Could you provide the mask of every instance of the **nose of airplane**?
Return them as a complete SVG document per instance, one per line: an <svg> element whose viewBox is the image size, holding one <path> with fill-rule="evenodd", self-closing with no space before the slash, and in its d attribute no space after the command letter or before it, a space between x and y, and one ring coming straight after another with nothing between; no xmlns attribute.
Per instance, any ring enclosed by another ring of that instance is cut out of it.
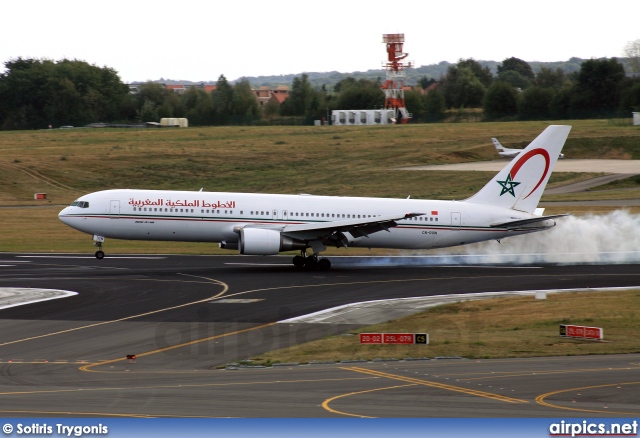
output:
<svg viewBox="0 0 640 438"><path fill-rule="evenodd" d="M70 207L65 207L64 209L59 212L58 216L61 221L66 224L68 224L68 212L69 214Z"/></svg>

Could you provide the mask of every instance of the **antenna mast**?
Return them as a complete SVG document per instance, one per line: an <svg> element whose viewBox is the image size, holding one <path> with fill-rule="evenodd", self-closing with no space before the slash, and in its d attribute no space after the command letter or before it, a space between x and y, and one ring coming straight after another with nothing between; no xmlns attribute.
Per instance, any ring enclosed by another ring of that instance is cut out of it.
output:
<svg viewBox="0 0 640 438"><path fill-rule="evenodd" d="M412 62L402 62L409 54L403 52L404 34L383 34L383 41L386 45L387 57L387 62L382 63L386 70L386 81L381 87L385 95L384 109L395 109L395 117L397 122L402 123L406 123L412 118L412 114L408 112L405 105L404 92L403 88L405 76L405 68L410 68L413 66Z"/></svg>

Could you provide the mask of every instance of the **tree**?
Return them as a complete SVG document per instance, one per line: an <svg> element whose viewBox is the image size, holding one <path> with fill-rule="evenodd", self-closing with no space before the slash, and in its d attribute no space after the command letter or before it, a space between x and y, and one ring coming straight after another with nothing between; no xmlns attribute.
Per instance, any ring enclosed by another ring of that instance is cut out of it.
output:
<svg viewBox="0 0 640 438"><path fill-rule="evenodd" d="M535 75L532 69L528 63L518 58L512 57L504 60L497 68L498 75L500 76L500 74L509 71L515 71L523 77L530 81L534 81Z"/></svg>
<svg viewBox="0 0 640 438"><path fill-rule="evenodd" d="M236 116L244 116L252 120L260 117L260 110L258 102L249 82L247 79L242 79L233 86L233 114Z"/></svg>
<svg viewBox="0 0 640 438"><path fill-rule="evenodd" d="M550 118L550 112L549 107L555 93L553 89L534 86L526 89L522 94L522 98L520 102L518 114L520 119L527 120L541 120Z"/></svg>
<svg viewBox="0 0 640 438"><path fill-rule="evenodd" d="M440 85L444 95L447 107L459 108L462 107L481 107L486 89L483 84L474 73L472 67L459 67L454 65L448 67L447 75L441 80Z"/></svg>
<svg viewBox="0 0 640 438"><path fill-rule="evenodd" d="M122 83L115 71L106 67L100 68L82 61L65 59L58 61L18 58L5 63L6 71L0 75L0 129L30 129L45 128L49 126L70 125L76 126L98 121L114 121L120 119L129 100L128 87Z"/></svg>
<svg viewBox="0 0 640 438"><path fill-rule="evenodd" d="M405 104L408 112L412 114L412 118L415 120L420 120L424 119L425 115L425 106L424 97L422 93L418 91L411 90L409 91L405 91Z"/></svg>
<svg viewBox="0 0 640 438"><path fill-rule="evenodd" d="M427 76L422 76L417 82L418 85L424 90L426 89L433 84L437 83L437 81L433 78L427 78Z"/></svg>
<svg viewBox="0 0 640 438"><path fill-rule="evenodd" d="M384 93L379 87L372 84L367 85L354 85L344 88L337 98L336 105L338 109L349 110L374 108L375 106L381 107L384 103Z"/></svg>
<svg viewBox="0 0 640 438"><path fill-rule="evenodd" d="M183 99L186 110L185 116L189 119L189 124L193 126L203 126L212 125L214 121L214 116L213 99L211 95L202 89L198 89L194 87L190 87L183 95Z"/></svg>
<svg viewBox="0 0 640 438"><path fill-rule="evenodd" d="M570 113L572 117L581 118L600 116L611 116L619 106L620 98L620 87L625 78L624 67L614 58L609 59L591 59L582 63L572 95Z"/></svg>
<svg viewBox="0 0 640 438"><path fill-rule="evenodd" d="M547 88L560 89L564 83L566 79L563 69L557 68L555 71L551 69L546 67L542 67L536 75L535 81L536 85L543 88Z"/></svg>
<svg viewBox="0 0 640 438"><path fill-rule="evenodd" d="M302 74L301 77L296 76L293 80L291 90L288 97L283 103L281 107L281 114L287 116L301 116L310 117L317 114L320 104L320 99L309 83L307 74Z"/></svg>
<svg viewBox="0 0 640 438"><path fill-rule="evenodd" d="M144 102L148 101L157 106L162 105L168 97L170 93L174 92L169 90L163 85L155 82L148 81L138 86L138 91L134 96L141 106Z"/></svg>
<svg viewBox="0 0 640 438"><path fill-rule="evenodd" d="M511 85L505 82L496 82L488 89L483 103L484 115L487 120L495 120L515 117L517 115L519 95L516 89Z"/></svg>
<svg viewBox="0 0 640 438"><path fill-rule="evenodd" d="M158 109L155 103L148 99L145 99L139 110L137 112L137 118L140 123L151 122L151 121L155 122L159 121Z"/></svg>
<svg viewBox="0 0 640 438"><path fill-rule="evenodd" d="M571 96L572 96L573 85L569 82L559 90L556 91L549 104L549 107L551 119L569 119L570 117Z"/></svg>
<svg viewBox="0 0 640 438"><path fill-rule="evenodd" d="M523 90L531 85L531 81L519 73L513 70L502 71L498 76L498 79L503 82L509 83L515 88Z"/></svg>
<svg viewBox="0 0 640 438"><path fill-rule="evenodd" d="M620 104L620 109L623 113L636 112L640 111L640 80L637 79L633 80L628 80L621 94L622 96Z"/></svg>
<svg viewBox="0 0 640 438"><path fill-rule="evenodd" d="M213 91L211 96L212 100L213 120L213 124L218 125L224 125L228 124L232 113L233 97L233 89L224 75L220 75L217 82L216 90Z"/></svg>
<svg viewBox="0 0 640 438"><path fill-rule="evenodd" d="M473 74L482 84L486 89L493 83L494 79L490 69L487 66L483 67L476 61L472 58L464 60L460 59L457 65L458 68L468 68Z"/></svg>
<svg viewBox="0 0 640 438"><path fill-rule="evenodd" d="M436 88L428 91L426 95L424 100L425 104L425 121L430 122L435 122L439 121L443 119L445 115L446 106L444 97L440 90Z"/></svg>
<svg viewBox="0 0 640 438"><path fill-rule="evenodd" d="M628 42L624 48L624 52L625 56L629 59L631 67L633 73L640 74L640 39Z"/></svg>

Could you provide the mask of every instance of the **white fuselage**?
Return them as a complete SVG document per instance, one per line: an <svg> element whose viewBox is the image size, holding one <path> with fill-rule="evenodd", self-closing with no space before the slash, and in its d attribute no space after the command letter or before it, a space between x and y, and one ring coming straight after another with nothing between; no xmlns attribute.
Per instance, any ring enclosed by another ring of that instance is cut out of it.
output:
<svg viewBox="0 0 640 438"><path fill-rule="evenodd" d="M70 206L60 212L59 217L65 224L86 233L109 238L139 240L217 242L227 243L230 249L238 240L237 228L246 226L279 229L295 224L315 224L396 214L421 213L419 216L397 221L397 226L373 233L366 237L349 238L348 246L374 248L424 249L454 246L528 233L539 229L525 229L511 230L490 225L535 217L533 214L504 208L461 201L344 197L179 191L139 190L122 189L101 191L83 196Z"/></svg>

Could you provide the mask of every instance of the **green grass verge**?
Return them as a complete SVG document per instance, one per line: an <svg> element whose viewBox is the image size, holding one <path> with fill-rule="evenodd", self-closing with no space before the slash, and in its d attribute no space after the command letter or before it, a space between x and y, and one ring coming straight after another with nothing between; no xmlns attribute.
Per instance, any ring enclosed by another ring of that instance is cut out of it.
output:
<svg viewBox="0 0 640 438"><path fill-rule="evenodd" d="M358 329L346 335L336 336L248 358L249 363L258 364L289 363L294 362L390 359L433 357L497 358L630 353L640 353L640 345L637 340L637 334L640 329L640 290L619 292L586 292L549 294L546 300L537 300L533 297L504 298L464 302L439 306L423 312L385 323ZM429 333L430 345L360 345L358 333ZM570 324L600 327L604 329L604 341L588 341L559 337L559 324Z"/></svg>

